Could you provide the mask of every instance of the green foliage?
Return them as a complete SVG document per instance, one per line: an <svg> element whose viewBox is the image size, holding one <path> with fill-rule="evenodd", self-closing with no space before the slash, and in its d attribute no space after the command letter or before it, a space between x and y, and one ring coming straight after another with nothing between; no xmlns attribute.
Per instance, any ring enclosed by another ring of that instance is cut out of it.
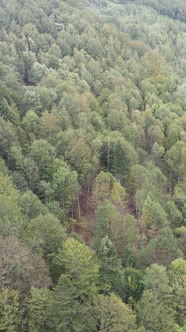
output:
<svg viewBox="0 0 186 332"><path fill-rule="evenodd" d="M161 264L165 266L168 266L171 262L171 261L175 259L183 256L183 255L178 246L178 244L172 233L171 229L168 227L164 228L163 228L155 238L149 241L148 245L146 247L142 247L141 251L139 254L139 261L141 265L148 266L149 264L156 263Z"/></svg>
<svg viewBox="0 0 186 332"><path fill-rule="evenodd" d="M173 288L172 305L176 313L176 321L179 325L180 326L184 326L185 322L186 309L185 311L186 305L185 299L186 291L186 262L184 259L180 258L175 260L171 263L171 264L169 272L170 277L170 281Z"/></svg>
<svg viewBox="0 0 186 332"><path fill-rule="evenodd" d="M122 332L136 331L135 322L135 317L130 307L123 303L119 297L112 293L110 296L101 295L97 295L93 303L92 314L96 322L97 327L100 331L117 332L124 331Z"/></svg>
<svg viewBox="0 0 186 332"><path fill-rule="evenodd" d="M96 293L97 289L99 266L96 261L96 257L93 251L85 245L76 240L72 238L68 238L64 244L62 249L59 249L58 253L55 256L55 264L61 268L61 272L65 271L64 272L65 278L69 279L69 283L71 281L73 289L77 292L77 298L80 297L79 300L85 301L90 298ZM63 283L59 281L59 283Z"/></svg>
<svg viewBox="0 0 186 332"><path fill-rule="evenodd" d="M142 229L146 231L148 236L151 237L153 237L156 232L167 225L168 223L167 219L166 214L162 208L159 203L153 202L150 197L147 197L147 198L143 206L141 218L140 220L142 225Z"/></svg>
<svg viewBox="0 0 186 332"><path fill-rule="evenodd" d="M0 273L1 295L0 322L2 331L94 332L100 330L105 331L185 331L186 302L185 271L186 244L186 116L185 83L186 25L184 0L133 0L68 0L42 0L34 1L2 0L0 11L0 238ZM47 267L53 283L53 289L49 278ZM137 314L137 328L135 324L135 309Z"/></svg>
<svg viewBox="0 0 186 332"><path fill-rule="evenodd" d="M30 147L30 158L36 163L39 170L40 176L40 178L47 181L49 176L51 176L53 159L55 158L55 151L54 147L50 145L47 141L40 139L42 140L34 140Z"/></svg>
<svg viewBox="0 0 186 332"><path fill-rule="evenodd" d="M52 310L54 322L55 326L57 323L57 330L61 330L66 329L70 331L91 331L91 323L89 308L90 304L98 290L98 277L99 267L94 252L89 248L87 246L72 238L68 238L64 244L63 248L59 250L54 259L55 264L59 266L60 273L62 273L54 290L54 297L51 311Z"/></svg>
<svg viewBox="0 0 186 332"><path fill-rule="evenodd" d="M137 307L137 317L139 326L144 327L144 331L168 331L175 331L175 329L173 317L173 313L170 308L165 305L161 302L159 300L154 292L150 290L146 290L143 294L142 299L138 302Z"/></svg>
<svg viewBox="0 0 186 332"><path fill-rule="evenodd" d="M122 293L121 292L123 287L123 271L121 261L118 256L116 250L116 249L112 243L106 235L101 241L98 250L97 249L98 253L97 252L101 264L99 273L100 275L100 280L103 290L108 293L109 291L113 292L118 295Z"/></svg>
<svg viewBox="0 0 186 332"><path fill-rule="evenodd" d="M37 196L30 191L25 191L21 196L19 201L19 205L21 208L22 213L27 216L29 220L33 219L34 218L38 215L43 214L47 214L48 210L47 209L38 198Z"/></svg>
<svg viewBox="0 0 186 332"><path fill-rule="evenodd" d="M3 288L1 292L0 293L0 330L3 331L12 332L16 332L20 331L21 319L21 311L18 292L16 290L12 290L8 288Z"/></svg>
<svg viewBox="0 0 186 332"><path fill-rule="evenodd" d="M107 201L105 201L105 203L97 209L96 220L96 242L95 240L96 248L99 244L101 239L107 235L112 242L117 246L117 243L119 235L121 222L121 218L120 215L115 207L111 202Z"/></svg>
<svg viewBox="0 0 186 332"><path fill-rule="evenodd" d="M14 289L18 291L19 295L23 298L29 295L30 293L31 286L41 287L50 285L50 280L47 269L44 262L40 256L33 255L33 253L14 237L8 237L4 239L0 237L0 272L0 279L1 289L4 287L9 287L10 289Z"/></svg>
<svg viewBox="0 0 186 332"><path fill-rule="evenodd" d="M54 162L54 171L52 175L52 177L51 186L54 191L54 196L56 196L57 197L62 208L67 208L72 204L76 197L78 193L78 184L77 175L76 171L71 171L67 164L61 161L56 159Z"/></svg>
<svg viewBox="0 0 186 332"><path fill-rule="evenodd" d="M29 310L28 314L29 320L28 319L29 331L36 332L52 331L49 326L50 314L49 308L50 306L51 300L51 296L50 291L46 288L39 289L37 288L32 287L31 292L31 297L29 301L28 310Z"/></svg>
<svg viewBox="0 0 186 332"><path fill-rule="evenodd" d="M133 164L137 163L137 157L135 152L132 147L128 142L124 140L119 140L121 141L116 141L113 147L113 165L112 167L113 173L119 180L126 179L129 172L129 170L132 165Z"/></svg>
<svg viewBox="0 0 186 332"><path fill-rule="evenodd" d="M1 234L2 236L15 235L20 236L23 227L24 217L24 216L19 205L20 194L16 189L13 184L11 180L11 178L6 175L4 176L0 176L0 222Z"/></svg>
<svg viewBox="0 0 186 332"><path fill-rule="evenodd" d="M109 199L111 194L114 183L114 179L111 173L107 172L100 172L98 176L96 178L94 190L93 196L94 195L96 202L97 200L99 204L107 199Z"/></svg>
<svg viewBox="0 0 186 332"><path fill-rule="evenodd" d="M142 272L140 270L130 267L124 269L124 282L123 293L123 297L126 303L134 304L135 303L140 300L144 288L142 280L143 276Z"/></svg>
<svg viewBox="0 0 186 332"><path fill-rule="evenodd" d="M29 222L26 230L28 239L27 241L29 242L32 248L33 249L39 252L40 252L40 250L46 259L49 254L56 253L58 249L62 246L65 238L65 232L63 227L60 223L58 219L52 215L48 214L44 215L40 215L33 219Z"/></svg>

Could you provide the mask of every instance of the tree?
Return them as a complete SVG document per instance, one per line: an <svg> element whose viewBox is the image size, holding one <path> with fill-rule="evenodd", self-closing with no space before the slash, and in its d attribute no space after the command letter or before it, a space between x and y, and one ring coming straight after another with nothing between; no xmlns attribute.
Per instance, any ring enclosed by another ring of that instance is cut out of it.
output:
<svg viewBox="0 0 186 332"><path fill-rule="evenodd" d="M1 157L0 160L0 175L4 175L2 176L8 175L8 170L6 166L5 162Z"/></svg>
<svg viewBox="0 0 186 332"><path fill-rule="evenodd" d="M39 172L40 178L47 181L47 180L51 178L53 162L54 158L55 160L55 155L56 155L54 147L47 142L46 140L42 139L38 140L34 140L34 141L31 145L30 149L30 153L29 155L31 159L35 162L38 168Z"/></svg>
<svg viewBox="0 0 186 332"><path fill-rule="evenodd" d="M31 190L36 191L37 187L38 187L39 177L39 170L37 164L28 156L25 157L22 152L20 147L18 147L18 148L14 146L11 150L11 154L15 161L16 169L20 172L23 177L23 180L26 181L26 184Z"/></svg>
<svg viewBox="0 0 186 332"><path fill-rule="evenodd" d="M111 199L112 201L118 209L122 211L122 209L124 209L126 205L126 200L127 196L125 188L121 186L118 182L114 182L111 194Z"/></svg>
<svg viewBox="0 0 186 332"><path fill-rule="evenodd" d="M55 264L59 267L59 272L61 275L54 290L54 295L52 309L54 323L59 331L67 330L69 331L91 331L92 321L90 315L90 304L94 297L97 293L98 289L99 266L96 260L94 252L89 248L87 246L72 238L68 238L64 244L63 248L59 250L54 259Z"/></svg>
<svg viewBox="0 0 186 332"><path fill-rule="evenodd" d="M1 236L8 236L13 235L20 236L22 232L25 219L23 213L22 215L21 210L18 205L12 198L5 195L0 195L0 224Z"/></svg>
<svg viewBox="0 0 186 332"><path fill-rule="evenodd" d="M182 220L181 221L180 226L184 226L186 223L186 196L185 185L185 181L181 182L178 182L174 189L174 197L173 195L174 202L176 206L180 212L182 216ZM179 220L178 218L177 220Z"/></svg>
<svg viewBox="0 0 186 332"><path fill-rule="evenodd" d="M23 118L22 122L22 126L24 130L25 131L27 136L31 142L36 138L39 132L39 118L37 114L32 110L28 110Z"/></svg>
<svg viewBox="0 0 186 332"><path fill-rule="evenodd" d="M122 221L122 233L124 234L119 234L119 237L123 237L123 248L127 250L127 249L134 253L135 254L139 245L140 237L137 221L134 217L133 215L126 213Z"/></svg>
<svg viewBox="0 0 186 332"><path fill-rule="evenodd" d="M85 135L85 134L84 130L80 130L75 131L69 130L65 135L63 145L64 152L63 153L65 159L71 167L73 169L77 172L80 179L82 180L83 178L86 174L87 164L92 164L93 166L97 166L98 162L95 151L91 151L93 146L90 138L89 135ZM77 125L77 120L76 123Z"/></svg>
<svg viewBox="0 0 186 332"><path fill-rule="evenodd" d="M169 266L169 265L174 259L182 257L183 255L178 246L177 240L175 239L171 229L168 227L164 227L166 228L161 229L159 233L155 238L150 240L147 246L143 246L140 251L138 257L140 265L147 266L154 263L160 264L165 266Z"/></svg>
<svg viewBox="0 0 186 332"><path fill-rule="evenodd" d="M48 286L51 284L46 267L44 261L39 257L41 256L36 256L19 241L14 237L7 237L6 239L0 238L0 281L1 289L4 287L8 287L17 291L22 299L30 294L31 286L40 287L38 288Z"/></svg>
<svg viewBox="0 0 186 332"><path fill-rule="evenodd" d="M22 194L19 200L19 205L21 209L21 211L29 220L33 219L37 216L41 214L47 214L48 210L42 203L37 196L30 191L28 190Z"/></svg>
<svg viewBox="0 0 186 332"><path fill-rule="evenodd" d="M93 198L96 204L97 205L101 203L104 203L104 201L109 199L111 195L111 193L113 189L114 182L114 178L111 173L101 171L96 178L94 188L93 194Z"/></svg>
<svg viewBox="0 0 186 332"><path fill-rule="evenodd" d="M165 227L168 223L166 214L159 203L155 202L152 201L150 197L147 197L147 198L143 206L142 212L141 219L140 219L143 231L147 234L148 237L153 237L161 228Z"/></svg>
<svg viewBox="0 0 186 332"><path fill-rule="evenodd" d="M122 297L125 302L133 305L140 300L143 292L144 287L143 284L143 275L141 271L137 269L130 267L126 267L123 272L124 276L123 292Z"/></svg>
<svg viewBox="0 0 186 332"><path fill-rule="evenodd" d="M52 261L53 257L52 254L56 254L59 248L61 248L65 240L66 234L65 236L65 231L63 227L55 216L51 214L44 215L39 215L34 219L29 222L27 226L24 234L24 238L29 245L38 255L39 252L43 256L49 267L50 273L53 277L53 272L52 270L53 266Z"/></svg>
<svg viewBox="0 0 186 332"><path fill-rule="evenodd" d="M12 332L18 332L20 331L21 323L21 308L19 300L19 296L17 291L12 289L7 288L3 288L0 293L0 329L1 331Z"/></svg>
<svg viewBox="0 0 186 332"><path fill-rule="evenodd" d="M137 156L135 151L130 143L123 139L120 139L115 142L113 146L113 160L112 171L117 180L126 180L129 173L129 170L132 165L137 163Z"/></svg>
<svg viewBox="0 0 186 332"><path fill-rule="evenodd" d="M97 295L94 300L93 305L91 311L95 321L96 325L96 331L109 332L132 332L136 331L135 321L135 317L130 307L123 303L121 299L112 293L110 296L104 295Z"/></svg>
<svg viewBox="0 0 186 332"><path fill-rule="evenodd" d="M55 145L57 137L56 139L56 137L59 132L60 132L60 128L65 129L69 124L69 118L64 116L65 111L57 111L55 108L51 110L51 112L46 111L42 112L42 114L39 123L39 137L43 139L46 139L50 144Z"/></svg>
<svg viewBox="0 0 186 332"><path fill-rule="evenodd" d="M71 171L69 166L63 161L59 159L55 159L53 164L54 170L52 174L51 186L54 191L54 197L59 201L60 205L63 209L67 209L72 206L74 201L79 198L78 197L78 190L79 184L78 186L77 172L75 171Z"/></svg>
<svg viewBox="0 0 186 332"><path fill-rule="evenodd" d="M179 247L182 252L183 252L184 256L185 256L186 252L186 240L185 242L186 234L186 227L184 226L180 226L182 227L177 227L174 231L175 236L176 236Z"/></svg>
<svg viewBox="0 0 186 332"><path fill-rule="evenodd" d="M2 236L6 236L14 234L16 234L20 236L22 228L23 228L24 216L19 205L20 193L15 188L11 180L11 178L6 175L4 176L0 176L0 224L1 234Z"/></svg>
<svg viewBox="0 0 186 332"><path fill-rule="evenodd" d="M171 201L171 200L167 202L164 208L167 214L168 214L168 218L170 222L172 228L175 229L175 228L180 226L182 224L182 220L183 220L182 214L178 209L174 203L174 202Z"/></svg>
<svg viewBox="0 0 186 332"><path fill-rule="evenodd" d="M16 130L12 123L9 121L5 121L2 116L0 119L0 138L1 144L0 151L1 157L6 158L4 159L8 162L9 159L11 154L10 151L11 151L11 147L15 145L18 145L18 140Z"/></svg>
<svg viewBox="0 0 186 332"><path fill-rule="evenodd" d="M115 207L110 201L106 200L104 204L96 209L96 217L95 234L96 232L95 246L98 247L101 240L103 238L107 235L116 247L118 251L118 239L120 231L121 220L121 216L120 215Z"/></svg>
<svg viewBox="0 0 186 332"><path fill-rule="evenodd" d="M109 239L107 235L100 241L99 249L98 247L97 252L97 254L101 264L100 267L100 280L103 290L107 293L114 292L114 293L119 295L121 293L123 286L123 271L121 261L118 256L116 250L116 249L113 244Z"/></svg>
<svg viewBox="0 0 186 332"><path fill-rule="evenodd" d="M161 265L156 264L152 264L151 266L146 269L145 274L143 281L143 283L145 290L150 290L156 294L157 298L157 299L161 300L162 303L170 304L171 300L172 292L172 288L170 285L167 271L165 267Z"/></svg>
<svg viewBox="0 0 186 332"><path fill-rule="evenodd" d="M161 127L160 127L156 125L153 125L148 128L148 141L149 147L151 150L152 152L152 148L155 143L162 145L163 144L164 136L163 132L162 131Z"/></svg>
<svg viewBox="0 0 186 332"><path fill-rule="evenodd" d="M169 271L169 275L171 286L173 287L172 302L172 306L176 313L175 317L176 321L179 326L183 327L185 323L186 309L186 262L183 258L179 258L171 262Z"/></svg>
<svg viewBox="0 0 186 332"><path fill-rule="evenodd" d="M48 288L42 288L40 289L32 287L31 292L31 298L29 299L28 310L28 323L29 329L28 327L29 332L40 332L51 331L55 331L52 329L50 329L49 323L51 318L50 315L50 311L51 299L52 295Z"/></svg>
<svg viewBox="0 0 186 332"><path fill-rule="evenodd" d="M99 266L96 261L96 257L94 252L89 248L87 246L72 238L68 238L64 244L62 249L59 249L58 253L55 256L54 260L55 264L62 268L62 272L72 281L72 285L76 290L80 297L82 301L92 297L96 293L97 289Z"/></svg>
<svg viewBox="0 0 186 332"><path fill-rule="evenodd" d="M171 184L174 185L176 181L177 181L184 178L186 174L185 173L185 164L186 158L185 154L186 148L185 143L181 141L177 141L176 144L171 147L170 150L168 150L166 154L166 158L167 164L169 168L169 176Z"/></svg>
<svg viewBox="0 0 186 332"><path fill-rule="evenodd" d="M155 293L151 290L145 290L143 294L142 299L137 303L136 307L137 321L139 325L139 326L144 328L144 331L151 332L163 332L161 331L170 332L174 332L175 330L175 326L173 318L173 313L170 308L159 300L156 293Z"/></svg>

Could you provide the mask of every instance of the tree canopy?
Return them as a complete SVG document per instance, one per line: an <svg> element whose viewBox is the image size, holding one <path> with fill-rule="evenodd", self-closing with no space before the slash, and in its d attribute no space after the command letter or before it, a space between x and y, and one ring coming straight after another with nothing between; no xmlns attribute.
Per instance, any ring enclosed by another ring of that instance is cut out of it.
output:
<svg viewBox="0 0 186 332"><path fill-rule="evenodd" d="M0 15L0 330L7 332L85 332L153 331L186 332L186 138L186 17L185 0L47 0L1 0Z"/></svg>

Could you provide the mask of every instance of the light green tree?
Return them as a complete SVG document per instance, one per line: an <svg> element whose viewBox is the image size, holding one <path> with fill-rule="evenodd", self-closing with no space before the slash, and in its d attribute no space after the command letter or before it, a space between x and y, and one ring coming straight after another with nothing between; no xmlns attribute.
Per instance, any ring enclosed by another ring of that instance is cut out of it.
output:
<svg viewBox="0 0 186 332"><path fill-rule="evenodd" d="M149 332L163 332L161 331L170 332L175 332L174 314L169 307L159 300L157 294L151 290L145 290L143 294L142 299L137 303L136 310L137 320L139 327L142 327L142 331Z"/></svg>
<svg viewBox="0 0 186 332"><path fill-rule="evenodd" d="M31 332L37 332L54 331L54 329L50 329L49 323L51 318L50 316L50 312L51 298L52 294L50 290L46 288L42 288L40 289L32 287L31 292L31 296L29 300L28 307L28 331Z"/></svg>
<svg viewBox="0 0 186 332"><path fill-rule="evenodd" d="M7 288L3 288L0 293L0 329L1 331L12 332L18 332L20 331L21 323L21 308L19 300L19 296L17 291L12 289Z"/></svg>
<svg viewBox="0 0 186 332"><path fill-rule="evenodd" d="M54 323L58 331L62 331L66 330L71 331L91 331L92 321L90 315L90 304L94 297L97 293L98 289L99 265L97 262L96 257L93 251L85 245L72 238L68 238L64 244L63 248L59 250L54 259L55 264L59 267L59 274L62 273L54 290L52 309Z"/></svg>
<svg viewBox="0 0 186 332"><path fill-rule="evenodd" d="M172 306L176 313L176 322L177 322L179 326L183 327L185 323L186 311L186 262L183 258L179 258L171 262L169 272L169 276L171 285L173 288L172 302Z"/></svg>
<svg viewBox="0 0 186 332"><path fill-rule="evenodd" d="M29 222L27 227L26 230L26 237L28 242L29 242L33 249L37 251L42 253L45 258L45 259L49 258L48 254L49 255L53 253L56 253L57 251L62 245L65 240L65 231L63 227L55 216L51 214L47 214L43 215L39 215L34 219L33 219Z"/></svg>
<svg viewBox="0 0 186 332"><path fill-rule="evenodd" d="M150 197L147 197L147 198L143 206L142 213L140 220L143 230L147 235L148 237L152 238L157 231L164 227L168 224L167 216L165 212L159 203L157 202L152 201Z"/></svg>
<svg viewBox="0 0 186 332"><path fill-rule="evenodd" d="M93 305L91 311L97 326L97 330L104 332L132 332L136 331L135 320L135 316L130 307L123 303L122 300L113 293L109 296L105 295L97 295L94 300Z"/></svg>
<svg viewBox="0 0 186 332"><path fill-rule="evenodd" d="M123 270L121 262L117 254L116 248L110 240L108 236L106 235L100 242L99 248L97 250L97 254L100 261L100 279L101 285L103 289L107 293L114 292L114 293L119 295L122 291L123 285Z"/></svg>

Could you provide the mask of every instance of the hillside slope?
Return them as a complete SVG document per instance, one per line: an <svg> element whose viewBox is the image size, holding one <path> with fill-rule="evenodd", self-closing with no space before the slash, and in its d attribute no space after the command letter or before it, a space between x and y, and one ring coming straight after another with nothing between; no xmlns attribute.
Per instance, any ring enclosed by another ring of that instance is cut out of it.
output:
<svg viewBox="0 0 186 332"><path fill-rule="evenodd" d="M140 332L148 331L185 332L186 292L186 98L186 22L185 1L161 0L157 1L57 0L24 0L2 0L0 8L0 236L0 327L3 331L26 332L81 332L103 331Z"/></svg>

